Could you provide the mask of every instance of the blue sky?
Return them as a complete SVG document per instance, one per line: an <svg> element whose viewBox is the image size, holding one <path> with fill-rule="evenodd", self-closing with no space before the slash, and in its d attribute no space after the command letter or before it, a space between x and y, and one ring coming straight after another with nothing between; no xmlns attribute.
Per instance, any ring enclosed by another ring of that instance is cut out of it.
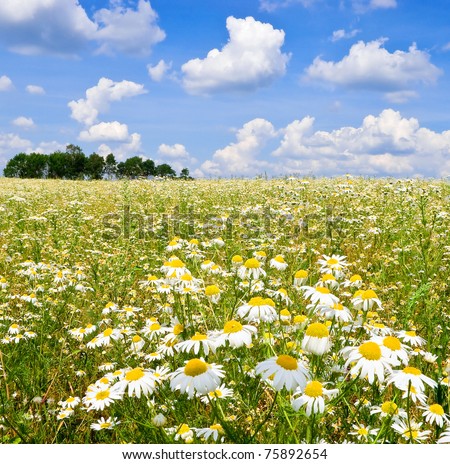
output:
<svg viewBox="0 0 450 464"><path fill-rule="evenodd" d="M171 164L178 171L187 166L195 177L312 174L322 176L349 174L370 176L439 177L450 176L450 84L449 80L450 34L448 1L382 0L226 0L26 0L5 0L0 3L0 170L15 153L37 151L48 153L71 143L81 146L87 155L95 151L103 155L113 152L119 160L136 155Z"/></svg>

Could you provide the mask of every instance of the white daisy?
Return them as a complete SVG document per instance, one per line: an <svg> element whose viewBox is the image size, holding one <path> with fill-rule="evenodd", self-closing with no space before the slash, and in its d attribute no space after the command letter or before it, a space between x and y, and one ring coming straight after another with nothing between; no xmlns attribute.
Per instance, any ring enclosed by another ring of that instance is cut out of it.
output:
<svg viewBox="0 0 450 464"><path fill-rule="evenodd" d="M243 305L238 308L236 313L238 317L245 318L249 322L267 322L271 323L278 319L278 315L275 309L275 303L270 298L254 297L248 303Z"/></svg>
<svg viewBox="0 0 450 464"><path fill-rule="evenodd" d="M291 403L294 410L298 411L302 406L306 406L306 415L309 416L312 414L322 414L325 409L325 397L330 397L338 393L338 389L334 389L328 390L324 388L322 383L317 381L309 381L304 389L297 389L293 396Z"/></svg>

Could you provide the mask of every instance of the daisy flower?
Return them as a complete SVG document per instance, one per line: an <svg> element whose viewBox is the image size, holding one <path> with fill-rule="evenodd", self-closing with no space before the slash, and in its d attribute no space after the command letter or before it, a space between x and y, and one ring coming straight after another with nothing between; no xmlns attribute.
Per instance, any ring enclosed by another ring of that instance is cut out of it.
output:
<svg viewBox="0 0 450 464"><path fill-rule="evenodd" d="M218 336L217 341L218 346L223 346L227 341L232 348L238 348L242 346L249 346L252 342L252 336L256 334L257 330L256 327L249 325L242 325L239 321L232 320L225 323L223 330Z"/></svg>
<svg viewBox="0 0 450 464"><path fill-rule="evenodd" d="M192 338L178 343L174 346L177 351L187 353L193 351L193 353L197 355L200 351L201 348L206 357L210 352L215 353L217 345L215 340L211 339L207 334L203 334L196 332L194 336L190 337Z"/></svg>
<svg viewBox="0 0 450 464"><path fill-rule="evenodd" d="M292 356L283 354L261 362L256 366L255 371L257 375L261 374L263 380L270 378L274 389L278 391L284 387L289 391L293 391L299 386L301 390L305 387L310 374L307 368L298 360Z"/></svg>
<svg viewBox="0 0 450 464"><path fill-rule="evenodd" d="M425 344L426 341L421 337L416 334L416 331L413 330L409 331L402 330L397 333L397 336L403 341L410 344L411 346L415 347L419 347Z"/></svg>
<svg viewBox="0 0 450 464"><path fill-rule="evenodd" d="M117 419L117 417L110 417L106 419L102 416L98 421L92 424L91 424L90 428L96 431L98 431L106 429L112 429L117 425L121 423Z"/></svg>
<svg viewBox="0 0 450 464"><path fill-rule="evenodd" d="M74 397L71 396L66 399L67 400L61 401L59 401L58 404L63 408L72 408L72 409L77 406L80 402L81 400L80 398L76 396Z"/></svg>
<svg viewBox="0 0 450 464"><path fill-rule="evenodd" d="M328 351L331 346L331 342L328 329L326 325L321 323L313 323L308 326L306 330L305 335L302 341L302 349L307 352L318 355L322 355Z"/></svg>
<svg viewBox="0 0 450 464"><path fill-rule="evenodd" d="M378 433L379 429L375 429L368 426L366 426L362 424L355 424L352 426L353 430L353 431L348 433L351 435L356 436L357 440L360 441L364 441L364 442L368 441L371 435L375 437Z"/></svg>
<svg viewBox="0 0 450 464"><path fill-rule="evenodd" d="M409 384L413 387L419 392L423 392L425 388L425 384L429 385L432 388L436 388L437 384L434 380L426 376L418 369L414 367L408 366L401 370L394 370L388 379L388 384L393 383L398 388L403 391L407 391Z"/></svg>
<svg viewBox="0 0 450 464"><path fill-rule="evenodd" d="M348 266L347 261L347 257L334 254L331 256L323 255L321 259L318 260L318 264L320 265L320 273L332 273L337 278L342 278L344 269Z"/></svg>
<svg viewBox="0 0 450 464"><path fill-rule="evenodd" d="M380 311L382 309L382 305L376 293L371 289L368 290L358 290L351 301L356 310L360 310L367 311L372 310L373 306L376 305Z"/></svg>
<svg viewBox="0 0 450 464"><path fill-rule="evenodd" d="M363 281L361 276L357 274L353 275L349 278L350 279L344 281L343 285L345 286L343 287L353 287L360 288L362 285Z"/></svg>
<svg viewBox="0 0 450 464"><path fill-rule="evenodd" d="M309 416L312 414L322 414L325 409L325 397L330 397L338 393L338 389L328 390L324 388L322 383L317 381L309 381L302 392L302 389L297 389L293 396L291 403L294 410L298 411L302 406L306 406L306 415Z"/></svg>
<svg viewBox="0 0 450 464"><path fill-rule="evenodd" d="M218 286L214 285L210 285L205 288L205 295L215 304L217 304L220 299L221 291Z"/></svg>
<svg viewBox="0 0 450 464"><path fill-rule="evenodd" d="M328 274L323 274L320 278L318 284L322 286L330 289L335 290L339 289L339 283L333 274L326 273Z"/></svg>
<svg viewBox="0 0 450 464"><path fill-rule="evenodd" d="M406 346L401 343L399 339L393 336L388 335L384 337L374 337L370 340L374 341L384 348L388 357L392 360L392 365L397 366L401 364L407 365L409 360L409 353L410 349Z"/></svg>
<svg viewBox="0 0 450 464"><path fill-rule="evenodd" d="M367 377L369 383L372 384L375 380L375 376L380 383L384 382L386 372L390 373L392 370L391 368L392 362L387 355L386 350L377 343L373 341L367 341L356 347L347 347L340 351L347 359L344 366L346 369L350 364L356 363L351 367L350 374L355 375L363 379Z"/></svg>
<svg viewBox="0 0 450 464"><path fill-rule="evenodd" d="M340 302L337 296L333 295L329 289L320 285L315 287L307 286L303 286L299 288L302 290L306 299L310 300L313 305L324 305L331 306L334 304Z"/></svg>
<svg viewBox="0 0 450 464"><path fill-rule="evenodd" d="M391 417L398 418L396 417L406 418L407 416L406 411L398 407L396 403L392 401L386 401L380 405L382 406L375 406L371 407L370 413L371 415L376 414L380 414L380 417L384 418L385 417Z"/></svg>
<svg viewBox="0 0 450 464"><path fill-rule="evenodd" d="M308 278L308 271L304 270L298 270L294 275L294 279L293 286L295 287L299 287L303 286L306 282Z"/></svg>
<svg viewBox="0 0 450 464"><path fill-rule="evenodd" d="M318 306L316 310L318 314L324 317L327 319L345 322L351 322L353 319L352 315L349 309L340 303L335 303L331 306L323 305Z"/></svg>
<svg viewBox="0 0 450 464"><path fill-rule="evenodd" d="M202 396L201 400L202 402L207 404L211 401L214 401L218 399L222 399L226 398L231 397L235 394L234 393L233 389L228 388L224 385L226 384L221 384L221 385L214 390L215 391L211 391L206 395Z"/></svg>
<svg viewBox="0 0 450 464"><path fill-rule="evenodd" d="M203 359L194 358L186 362L185 366L178 369L170 375L170 386L173 391L179 390L181 394L186 392L191 399L196 393L202 395L206 394L217 389L220 384L220 379L225 375L221 365L211 364L206 363Z"/></svg>
<svg viewBox="0 0 450 464"><path fill-rule="evenodd" d="M135 396L140 399L141 393L145 396L149 396L153 393L155 386L155 380L150 370L139 367L126 370L121 379L114 385L124 393L127 389L129 397Z"/></svg>
<svg viewBox="0 0 450 464"><path fill-rule="evenodd" d="M255 258L251 258L246 260L244 264L240 266L237 272L238 276L242 279L258 279L265 276L266 274L262 268L261 264L259 260Z"/></svg>
<svg viewBox="0 0 450 464"><path fill-rule="evenodd" d="M169 430L173 432L176 432L174 438L177 442L180 438L186 443L190 443L193 441L194 431L188 425L183 423L179 427L170 429Z"/></svg>
<svg viewBox="0 0 450 464"><path fill-rule="evenodd" d="M407 421L399 419L390 426L405 439L409 441L415 441L419 442L427 439L431 432L432 431L426 430L422 431L421 429L422 423L417 423L414 421L410 421L410 424L408 425Z"/></svg>
<svg viewBox="0 0 450 464"><path fill-rule="evenodd" d="M204 439L206 442L211 436L214 441L218 441L224 434L224 431L221 425L216 423L216 424L211 425L210 427L197 429L196 432L197 437L200 438Z"/></svg>
<svg viewBox="0 0 450 464"><path fill-rule="evenodd" d="M437 441L438 444L443 444L450 443L450 426L448 426L440 435L438 440Z"/></svg>
<svg viewBox="0 0 450 464"><path fill-rule="evenodd" d="M281 271L285 270L288 266L288 265L285 261L282 255L278 255L276 256L270 260L269 266L272 268L274 268Z"/></svg>
<svg viewBox="0 0 450 464"><path fill-rule="evenodd" d="M104 385L93 385L89 386L85 396L83 399L83 404L88 407L88 411L93 410L102 410L106 407L110 406L116 400L121 400L123 396L123 392L115 385L111 387L108 383Z"/></svg>
<svg viewBox="0 0 450 464"><path fill-rule="evenodd" d="M447 425L449 423L449 419L442 406L436 403L425 407L418 407L424 411L422 415L427 423L431 425L435 422L438 427L444 427L444 421Z"/></svg>
<svg viewBox="0 0 450 464"><path fill-rule="evenodd" d="M150 340L157 339L163 335L167 334L171 330L168 328L163 326L158 322L156 318L150 318L152 319L147 319L144 328L140 331L144 336Z"/></svg>
<svg viewBox="0 0 450 464"><path fill-rule="evenodd" d="M409 399L414 403L420 402L423 406L427 404L428 400L427 396L424 394L422 390L418 390L413 386L411 385L408 391L408 387L404 390L402 395L402 399L407 399L409 395Z"/></svg>
<svg viewBox="0 0 450 464"><path fill-rule="evenodd" d="M275 309L275 303L270 298L254 297L247 303L243 305L238 308L236 313L238 317L245 318L249 322L258 322L262 321L271 323L278 319L278 315Z"/></svg>

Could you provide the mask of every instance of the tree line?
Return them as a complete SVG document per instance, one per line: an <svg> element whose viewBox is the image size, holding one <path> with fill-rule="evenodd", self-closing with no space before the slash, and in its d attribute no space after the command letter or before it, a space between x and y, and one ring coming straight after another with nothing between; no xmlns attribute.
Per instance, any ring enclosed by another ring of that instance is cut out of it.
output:
<svg viewBox="0 0 450 464"><path fill-rule="evenodd" d="M4 177L48 179L104 179L150 177L150 176L174 178L178 176L175 171L170 165L165 163L157 165L150 159L144 160L138 156L131 157L122 162L117 162L113 153L108 154L106 158L94 152L90 156L86 156L80 147L70 144L65 151L56 151L50 154L32 153L19 153L8 161L4 170ZM183 168L178 177L186 179L190 178L188 168Z"/></svg>

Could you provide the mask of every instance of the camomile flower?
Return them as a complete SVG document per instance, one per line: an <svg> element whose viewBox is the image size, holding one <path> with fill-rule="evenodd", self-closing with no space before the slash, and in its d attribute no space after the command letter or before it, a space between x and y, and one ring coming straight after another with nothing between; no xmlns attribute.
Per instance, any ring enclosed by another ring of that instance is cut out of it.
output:
<svg viewBox="0 0 450 464"><path fill-rule="evenodd" d="M278 255L276 256L270 260L269 265L272 268L274 268L281 271L285 270L288 266L288 265L285 261L282 255Z"/></svg>
<svg viewBox="0 0 450 464"><path fill-rule="evenodd" d="M226 322L223 329L219 334L217 338L217 346L224 346L227 342L233 348L238 348L242 346L249 346L252 342L252 337L256 334L257 330L256 327L249 325L242 325L239 321L231 320Z"/></svg>
<svg viewBox="0 0 450 464"><path fill-rule="evenodd" d="M74 410L71 408L67 408L65 409L61 409L57 415L57 417L56 415L57 420L63 420L73 415L74 414Z"/></svg>
<svg viewBox="0 0 450 464"><path fill-rule="evenodd" d="M132 352L137 353L141 352L145 344L145 340L141 337L139 335L135 334L131 339L130 348Z"/></svg>
<svg viewBox="0 0 450 464"><path fill-rule="evenodd" d="M197 355L201 349L206 357L210 352L215 353L217 346L216 341L212 339L206 334L196 332L194 336L191 337L191 339L180 342L175 345L175 349L180 352L184 352L187 353L192 352Z"/></svg>
<svg viewBox="0 0 450 464"><path fill-rule="evenodd" d="M116 304L112 302L108 302L103 309L102 312L103 315L107 315L108 314L112 311L117 311L119 308L120 307Z"/></svg>
<svg viewBox="0 0 450 464"><path fill-rule="evenodd" d="M321 382L313 380L307 383L303 391L301 388L296 390L291 401L291 405L296 412L304 405L306 408L306 415L309 416L312 414L322 414L325 409L325 397L330 397L338 393L338 389L326 390Z"/></svg>
<svg viewBox="0 0 450 464"><path fill-rule="evenodd" d="M167 278L172 279L179 279L183 275L190 272L186 267L185 263L175 256L173 256L161 266L161 271L165 274Z"/></svg>
<svg viewBox="0 0 450 464"><path fill-rule="evenodd" d="M166 247L167 252L168 251L171 251L178 250L182 248L182 243L179 241L175 239L174 239L170 241Z"/></svg>
<svg viewBox="0 0 450 464"><path fill-rule="evenodd" d="M350 322L354 319L349 309L340 303L335 303L331 306L325 305L321 305L316 308L317 313L327 319L338 321L346 322Z"/></svg>
<svg viewBox="0 0 450 464"><path fill-rule="evenodd" d="M318 264L320 265L320 273L332 273L336 278L340 279L344 274L344 269L348 266L347 261L347 257L334 254L331 256L323 255L321 259L318 260Z"/></svg>
<svg viewBox="0 0 450 464"><path fill-rule="evenodd" d="M306 282L308 278L308 271L304 270L298 270L294 275L294 279L293 286L295 287L299 287L303 286Z"/></svg>
<svg viewBox="0 0 450 464"><path fill-rule="evenodd" d="M152 319L147 319L144 328L140 330L144 336L150 340L158 339L162 336L168 333L170 329L161 325L156 318L150 318Z"/></svg>
<svg viewBox="0 0 450 464"><path fill-rule="evenodd" d="M253 254L254 257L260 261L263 262L267 259L267 255L265 251L259 250L260 251L255 251Z"/></svg>
<svg viewBox="0 0 450 464"><path fill-rule="evenodd" d="M409 396L409 398L413 403L417 403L418 402L423 405L427 404L428 400L427 396L424 394L422 390L418 390L413 386L411 385L403 391L402 395L402 399L407 399Z"/></svg>
<svg viewBox="0 0 450 464"><path fill-rule="evenodd" d="M117 420L117 417L110 417L106 419L102 417L96 422L91 424L90 428L96 431L98 431L108 429L112 429L120 423L121 422Z"/></svg>
<svg viewBox="0 0 450 464"><path fill-rule="evenodd" d="M235 268L240 267L243 263L244 261L242 256L240 255L234 255L232 258L231 262L233 267Z"/></svg>
<svg viewBox="0 0 450 464"><path fill-rule="evenodd" d="M450 443L450 426L448 426L440 435L438 440L437 441L438 444L443 444Z"/></svg>
<svg viewBox="0 0 450 464"><path fill-rule="evenodd" d="M382 304L377 295L372 289L367 290L358 290L355 294L351 301L356 310L360 310L367 311L372 310L375 304L380 311L382 308Z"/></svg>
<svg viewBox="0 0 450 464"><path fill-rule="evenodd" d="M205 428L201 428L196 430L196 436L205 440L206 442L211 436L213 440L217 442L224 435L224 431L221 425L217 423Z"/></svg>
<svg viewBox="0 0 450 464"><path fill-rule="evenodd" d="M238 317L245 318L249 322L267 322L271 323L278 319L278 315L275 309L275 303L270 298L252 297L248 303L243 305L238 308L236 313Z"/></svg>
<svg viewBox="0 0 450 464"><path fill-rule="evenodd" d="M421 430L422 423L418 423L413 420L411 420L409 424L406 420L399 419L390 426L398 433L407 441L414 441L418 442L423 441L427 439L431 432L430 430Z"/></svg>
<svg viewBox="0 0 450 464"><path fill-rule="evenodd" d="M376 342L372 341L367 341L356 347L347 347L341 350L342 355L347 359L344 366L346 368L351 365L350 374L363 379L367 378L369 383L373 384L376 377L380 383L384 383L386 371L388 373L392 372L392 362L388 357L386 350Z"/></svg>
<svg viewBox="0 0 450 464"><path fill-rule="evenodd" d="M313 305L317 304L322 305L332 306L334 304L339 302L339 298L331 293L331 291L327 288L319 285L315 287L307 286L303 286L299 288L302 290L306 299L310 300Z"/></svg>
<svg viewBox="0 0 450 464"><path fill-rule="evenodd" d="M406 411L398 407L398 405L393 401L385 401L379 406L374 406L370 408L370 415L376 414L380 414L380 417L384 418L385 417L393 417L394 419L399 417L404 418L408 417Z"/></svg>
<svg viewBox="0 0 450 464"><path fill-rule="evenodd" d="M434 380L424 375L420 370L416 368L411 366L407 366L401 370L394 370L388 379L388 384L392 383L398 388L403 391L407 391L409 384L413 387L419 392L423 392L425 388L425 384L429 385L432 389L436 388L437 384Z"/></svg>
<svg viewBox="0 0 450 464"><path fill-rule="evenodd" d="M152 375L152 371L139 367L138 367L124 371L124 374L121 379L114 385L124 393L127 391L129 397L135 396L140 399L141 394L148 396L153 393L155 386L155 380Z"/></svg>
<svg viewBox="0 0 450 464"><path fill-rule="evenodd" d="M203 359L195 358L186 362L185 366L178 369L170 375L170 386L173 391L179 390L182 393L187 393L190 399L196 394L203 395L215 390L220 384L220 380L225 374L221 365L206 363Z"/></svg>
<svg viewBox="0 0 450 464"><path fill-rule="evenodd" d="M93 410L102 410L106 407L110 406L116 400L121 400L123 396L123 393L116 385L112 386L108 384L104 384L102 385L90 385L83 400L83 404L88 407L88 411Z"/></svg>
<svg viewBox="0 0 450 464"><path fill-rule="evenodd" d="M21 327L16 323L12 323L14 324L11 324L8 330L9 335L10 334L14 334L14 335L19 333L21 329Z"/></svg>
<svg viewBox="0 0 450 464"><path fill-rule="evenodd" d="M359 288L362 286L363 282L362 277L358 274L354 274L356 275L352 275L349 279L344 281L343 286L346 287L352 287Z"/></svg>
<svg viewBox="0 0 450 464"><path fill-rule="evenodd" d="M406 343L407 343L414 347L418 347L423 346L426 342L423 338L417 335L415 330L408 331L402 330L397 333L397 335L400 339Z"/></svg>
<svg viewBox="0 0 450 464"><path fill-rule="evenodd" d="M259 279L265 276L266 272L262 269L261 262L255 258L251 258L246 260L244 264L240 266L237 272L238 276L242 279Z"/></svg>
<svg viewBox="0 0 450 464"><path fill-rule="evenodd" d="M187 424L184 423L177 427L169 429L170 432L175 432L175 434L174 438L177 442L180 438L186 443L192 443L194 434L194 430L190 428Z"/></svg>
<svg viewBox="0 0 450 464"><path fill-rule="evenodd" d="M306 329L304 337L302 341L302 349L307 352L317 355L322 355L328 351L331 347L331 342L330 338L329 331L326 325L321 323L312 323Z"/></svg>
<svg viewBox="0 0 450 464"><path fill-rule="evenodd" d="M439 427L444 427L444 421L447 425L450 421L442 406L436 403L426 406L418 407L424 411L422 415L427 423L431 425L435 424Z"/></svg>
<svg viewBox="0 0 450 464"><path fill-rule="evenodd" d="M318 285L334 290L340 289L339 288L339 283L336 278L333 274L326 273L321 276L318 282Z"/></svg>
<svg viewBox="0 0 450 464"><path fill-rule="evenodd" d="M80 405L81 400L79 397L75 396L76 397L71 396L64 400L58 402L58 403L61 407L65 409L68 408L75 408L79 403Z"/></svg>
<svg viewBox="0 0 450 464"><path fill-rule="evenodd" d="M221 291L217 285L208 285L205 289L205 294L212 302L212 303L216 304L220 301Z"/></svg>
<svg viewBox="0 0 450 464"><path fill-rule="evenodd" d="M399 339L393 336L390 335L382 337L372 337L371 340L375 342L384 347L388 358L392 359L392 365L397 366L401 364L407 365L409 360L409 348L401 343Z"/></svg>
<svg viewBox="0 0 450 464"><path fill-rule="evenodd" d="M283 354L258 363L255 369L255 373L262 376L263 381L264 380L270 379L273 387L277 391L282 390L284 386L288 391L292 391L299 387L302 389L306 386L307 380L310 375L308 369L297 359L289 355Z"/></svg>
<svg viewBox="0 0 450 464"><path fill-rule="evenodd" d="M356 436L357 440L366 442L369 441L371 435L374 436L378 435L379 429L375 429L370 427L363 424L353 424L352 429L353 427L353 431L348 433L351 435Z"/></svg>
<svg viewBox="0 0 450 464"><path fill-rule="evenodd" d="M109 346L112 340L116 341L122 338L123 336L122 332L118 329L108 328L102 332L89 341L86 345L89 348L93 348L101 346Z"/></svg>
<svg viewBox="0 0 450 464"><path fill-rule="evenodd" d="M233 389L228 388L224 385L226 384L222 384L214 390L209 392L205 395L201 395L201 401L206 404L207 404L211 401L215 401L215 400L228 398L233 396L235 394L234 393Z"/></svg>

